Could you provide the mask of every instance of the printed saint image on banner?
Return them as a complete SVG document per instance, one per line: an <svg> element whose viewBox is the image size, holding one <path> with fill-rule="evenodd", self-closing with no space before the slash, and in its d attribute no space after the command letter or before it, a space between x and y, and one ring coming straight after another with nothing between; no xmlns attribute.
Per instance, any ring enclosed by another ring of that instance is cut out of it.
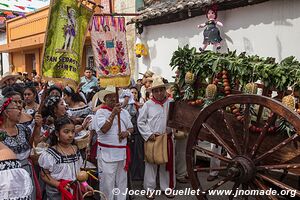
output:
<svg viewBox="0 0 300 200"><path fill-rule="evenodd" d="M126 38L125 19L124 17L102 16L94 16L91 24L90 25L91 36L93 52L95 60L96 69L100 78L100 84L104 87L110 85L120 87L127 86L130 81L130 70L128 54Z"/></svg>
<svg viewBox="0 0 300 200"><path fill-rule="evenodd" d="M42 71L46 79L63 82L67 84L75 84L79 82L80 78L80 69L82 53L85 40L85 37L89 22L93 13L90 9L82 5L78 6L77 1L71 0L62 0L58 1L52 1L50 7L50 11L44 51Z"/></svg>

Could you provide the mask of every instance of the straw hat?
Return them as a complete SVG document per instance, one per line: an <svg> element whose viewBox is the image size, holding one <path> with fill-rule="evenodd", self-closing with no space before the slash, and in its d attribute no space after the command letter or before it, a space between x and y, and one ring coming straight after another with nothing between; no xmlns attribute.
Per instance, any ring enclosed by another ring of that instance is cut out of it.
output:
<svg viewBox="0 0 300 200"><path fill-rule="evenodd" d="M109 86L104 90L102 90L98 92L98 97L101 102L105 102L104 99L105 96L109 94L113 94L117 92L116 91L115 87Z"/></svg>
<svg viewBox="0 0 300 200"><path fill-rule="evenodd" d="M144 73L138 73L144 76L145 77L152 77L154 74L152 71L148 70Z"/></svg>
<svg viewBox="0 0 300 200"><path fill-rule="evenodd" d="M153 77L147 77L146 79L146 83L148 80L149 82L153 82Z"/></svg>
<svg viewBox="0 0 300 200"><path fill-rule="evenodd" d="M21 78L22 76L18 74L10 72L5 72L7 73L4 73L0 80L0 85L3 85L5 81L9 80L9 79L13 78L18 79L16 78Z"/></svg>
<svg viewBox="0 0 300 200"><path fill-rule="evenodd" d="M146 90L151 91L156 88L164 87L166 88L172 85L171 83L165 83L163 82L163 78L160 76L154 76L153 78L153 82L151 87Z"/></svg>

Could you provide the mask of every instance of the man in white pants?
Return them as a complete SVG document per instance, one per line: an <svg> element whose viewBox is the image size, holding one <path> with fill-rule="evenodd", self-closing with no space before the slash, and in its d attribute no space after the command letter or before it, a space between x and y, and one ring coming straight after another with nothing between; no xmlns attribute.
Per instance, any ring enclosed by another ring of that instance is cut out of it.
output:
<svg viewBox="0 0 300 200"><path fill-rule="evenodd" d="M186 150L188 135L189 134L181 131L177 131L176 133L175 131L175 145L176 143L175 149L175 153L176 157L175 160L176 176L176 180L180 183L186 183L188 182L187 169L185 159L186 161Z"/></svg>
<svg viewBox="0 0 300 200"><path fill-rule="evenodd" d="M171 128L167 128L167 118L169 107L169 102L172 100L167 98L166 92L166 88L167 84L164 84L161 77L154 77L152 87L148 89L152 91L153 98L145 103L140 111L138 121L138 127L141 134L145 141L151 140L155 140L155 137L162 134L171 134L172 132ZM173 156L168 155L168 160L170 163L160 165L151 164L146 161L145 162L144 188L148 191L151 190L151 191L156 189L156 181L157 169L159 165L159 171L160 189L165 192L169 188L174 190L175 184L175 172L174 165ZM145 196L149 199L154 199L154 195L148 194ZM171 135L168 135L168 137L170 144L174 144L172 140ZM174 195L165 195L170 198L174 197ZM166 165L169 167L167 171Z"/></svg>
<svg viewBox="0 0 300 200"><path fill-rule="evenodd" d="M127 187L127 172L130 158L129 148L127 145L127 138L133 131L133 126L131 122L130 115L126 110L122 109L120 104L116 104L116 96L115 91L112 87L111 89L102 90L99 96L100 102L105 102L95 115L92 122L92 128L97 132L98 138L97 161L98 159L99 186L100 190L105 194L108 200L125 200L126 198L125 192ZM121 128L121 132L119 135L118 126L118 119L117 114L120 113ZM114 196L113 191L114 188L118 188L120 192L119 194Z"/></svg>

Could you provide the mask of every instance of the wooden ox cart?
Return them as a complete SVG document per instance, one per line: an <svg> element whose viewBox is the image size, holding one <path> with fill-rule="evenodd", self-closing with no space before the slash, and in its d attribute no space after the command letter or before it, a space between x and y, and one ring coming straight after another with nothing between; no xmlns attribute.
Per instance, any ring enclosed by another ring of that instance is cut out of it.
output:
<svg viewBox="0 0 300 200"><path fill-rule="evenodd" d="M300 117L280 102L271 98L259 95L242 95L231 95L213 103L202 110L200 110L183 102L175 102L170 105L169 126L180 130L189 132L186 153L186 158L188 173L193 188L205 191L217 189L227 182L232 182L233 184L230 189L237 189L241 184L243 189L252 189L267 190L270 188L275 188L285 190L296 190L300 198L299 183L290 181L300 175L300 144L299 140L300 122ZM203 188L202 183L204 181L203 176L199 176L199 173L209 171L209 167L197 166L196 157L197 151L222 160L221 166L213 170L222 172L224 176L208 188ZM290 136L284 135L277 133L272 128L278 118L284 119L292 125L297 132ZM266 120L252 121L252 116L250 109L253 105L258 106L262 109L267 109L272 111L272 116ZM198 145L199 140L204 141L208 141L222 146L230 156L219 155ZM226 112L226 107L239 104L243 105L245 121L241 122L231 113ZM250 123L255 124L255 128L261 127L260 132L250 130ZM197 199L205 199L206 195L200 196ZM275 196L268 196L272 199L280 199ZM258 200L263 198L255 196Z"/></svg>
<svg viewBox="0 0 300 200"><path fill-rule="evenodd" d="M197 199L208 199L213 198L206 193L210 190L227 189L232 189L232 195L239 187L239 190L263 190L267 191L271 188L279 192L284 191L293 191L296 199L300 198L299 180L300 172L300 115L294 110L283 104L280 100L284 94L279 94L277 99L270 97L268 89L264 88L262 95L250 94L244 94L239 90L231 89L231 94L212 102L209 105L200 107L193 105L186 100L179 100L171 103L169 113L168 122L168 126L184 132L189 132L186 153L186 160L188 173L193 189L200 189L207 192L197 195ZM205 167L197 162L197 156L199 152L213 158L218 158L221 162L219 167L212 169L218 171L220 175L216 181L208 183L206 180L211 167ZM251 196L246 195L238 197L245 199L292 199L287 195L273 195L263 196L257 195ZM224 152L220 154L215 153L211 150L203 147L199 145L200 141L207 141L218 145L222 147ZM234 199L234 195L226 196L222 196L221 199ZM222 92L222 88L219 83L218 90Z"/></svg>

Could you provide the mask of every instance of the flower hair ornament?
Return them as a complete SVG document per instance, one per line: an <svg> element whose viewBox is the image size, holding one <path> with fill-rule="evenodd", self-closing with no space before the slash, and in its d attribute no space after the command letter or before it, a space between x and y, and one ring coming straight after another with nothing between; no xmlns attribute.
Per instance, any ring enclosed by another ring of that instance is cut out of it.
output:
<svg viewBox="0 0 300 200"><path fill-rule="evenodd" d="M0 115L12 101L12 98L4 98L0 99Z"/></svg>
<svg viewBox="0 0 300 200"><path fill-rule="evenodd" d="M59 96L49 96L45 101L45 107L47 107L47 108L51 106L52 106L58 102L59 102L60 98Z"/></svg>
<svg viewBox="0 0 300 200"><path fill-rule="evenodd" d="M2 113L12 101L12 98L1 98L0 101L0 114L2 114ZM3 122L3 116L0 116L0 126Z"/></svg>

